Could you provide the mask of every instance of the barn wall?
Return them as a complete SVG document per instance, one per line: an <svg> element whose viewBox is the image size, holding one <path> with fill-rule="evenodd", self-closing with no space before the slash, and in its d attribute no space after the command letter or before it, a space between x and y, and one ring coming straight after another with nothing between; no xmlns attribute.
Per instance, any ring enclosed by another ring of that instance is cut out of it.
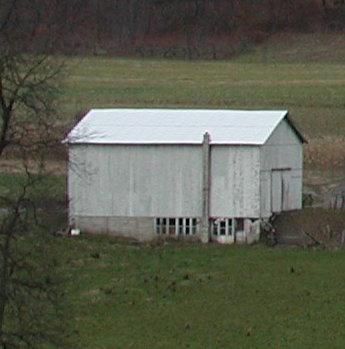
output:
<svg viewBox="0 0 345 349"><path fill-rule="evenodd" d="M190 146L149 145L145 146L117 145L70 145L69 185L70 207L71 216L154 217L192 217L201 216L202 154L200 146Z"/></svg>
<svg viewBox="0 0 345 349"><path fill-rule="evenodd" d="M258 146L211 146L211 217L260 217L260 194L259 190L260 176L260 153Z"/></svg>
<svg viewBox="0 0 345 349"><path fill-rule="evenodd" d="M261 172L260 177L261 217L267 217L271 216L273 212L278 213L278 212L292 210L301 208L302 190L303 144L285 119L278 126L261 149Z"/></svg>

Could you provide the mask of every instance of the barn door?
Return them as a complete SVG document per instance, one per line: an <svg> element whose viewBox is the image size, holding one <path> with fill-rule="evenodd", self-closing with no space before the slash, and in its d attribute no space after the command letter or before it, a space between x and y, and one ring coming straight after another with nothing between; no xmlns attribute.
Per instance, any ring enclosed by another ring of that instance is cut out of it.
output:
<svg viewBox="0 0 345 349"><path fill-rule="evenodd" d="M277 213L291 209L290 208L290 187L291 169L285 170L272 170L271 174L271 210L273 213Z"/></svg>

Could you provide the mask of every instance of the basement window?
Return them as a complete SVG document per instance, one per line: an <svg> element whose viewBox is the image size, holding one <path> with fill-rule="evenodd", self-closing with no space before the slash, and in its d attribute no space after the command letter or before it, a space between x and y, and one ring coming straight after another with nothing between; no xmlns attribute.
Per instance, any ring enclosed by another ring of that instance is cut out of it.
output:
<svg viewBox="0 0 345 349"><path fill-rule="evenodd" d="M218 236L232 236L233 234L233 219L229 218L218 218L214 220L212 224L212 229L213 235Z"/></svg>
<svg viewBox="0 0 345 349"><path fill-rule="evenodd" d="M183 236L196 235L197 231L197 218L155 218L155 231L157 235L169 235L174 236L178 235Z"/></svg>

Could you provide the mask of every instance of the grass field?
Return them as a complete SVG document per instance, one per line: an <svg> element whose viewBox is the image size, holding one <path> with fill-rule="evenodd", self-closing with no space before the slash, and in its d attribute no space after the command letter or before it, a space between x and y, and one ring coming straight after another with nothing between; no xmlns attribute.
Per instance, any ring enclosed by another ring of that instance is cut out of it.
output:
<svg viewBox="0 0 345 349"><path fill-rule="evenodd" d="M345 251L273 249L262 245L244 246L203 245L183 242L169 242L162 245L140 245L104 237L86 237L59 239L58 243L63 251L61 265L70 279L68 292L72 306L70 310L81 347L86 348L165 348L198 348L202 349L231 348L314 348L344 348L345 292L345 281L343 273L345 266Z"/></svg>

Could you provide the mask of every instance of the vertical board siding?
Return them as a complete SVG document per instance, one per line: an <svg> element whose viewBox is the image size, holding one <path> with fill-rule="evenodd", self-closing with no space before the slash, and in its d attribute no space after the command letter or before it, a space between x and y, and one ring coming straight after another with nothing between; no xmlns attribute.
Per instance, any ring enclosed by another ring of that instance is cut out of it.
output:
<svg viewBox="0 0 345 349"><path fill-rule="evenodd" d="M289 167L295 170L298 169L302 169L303 155L302 149L303 147L301 142L286 120L283 120L277 127L266 142L261 148L261 171L270 170L273 168L285 168Z"/></svg>
<svg viewBox="0 0 345 349"><path fill-rule="evenodd" d="M259 181L260 167L259 147L255 146L211 146L211 216L216 217L258 217L260 212Z"/></svg>
<svg viewBox="0 0 345 349"><path fill-rule="evenodd" d="M261 217L268 217L275 213L301 208L302 196L302 178L303 156L303 146L301 141L285 119L277 127L267 141L261 148L261 166L260 185Z"/></svg>
<svg viewBox="0 0 345 349"><path fill-rule="evenodd" d="M192 217L201 215L201 184L202 153L200 146L139 145L141 146L111 145L74 145L70 147L71 157L71 164L69 174L70 210L76 215L157 217L156 216L170 217L187 216Z"/></svg>

